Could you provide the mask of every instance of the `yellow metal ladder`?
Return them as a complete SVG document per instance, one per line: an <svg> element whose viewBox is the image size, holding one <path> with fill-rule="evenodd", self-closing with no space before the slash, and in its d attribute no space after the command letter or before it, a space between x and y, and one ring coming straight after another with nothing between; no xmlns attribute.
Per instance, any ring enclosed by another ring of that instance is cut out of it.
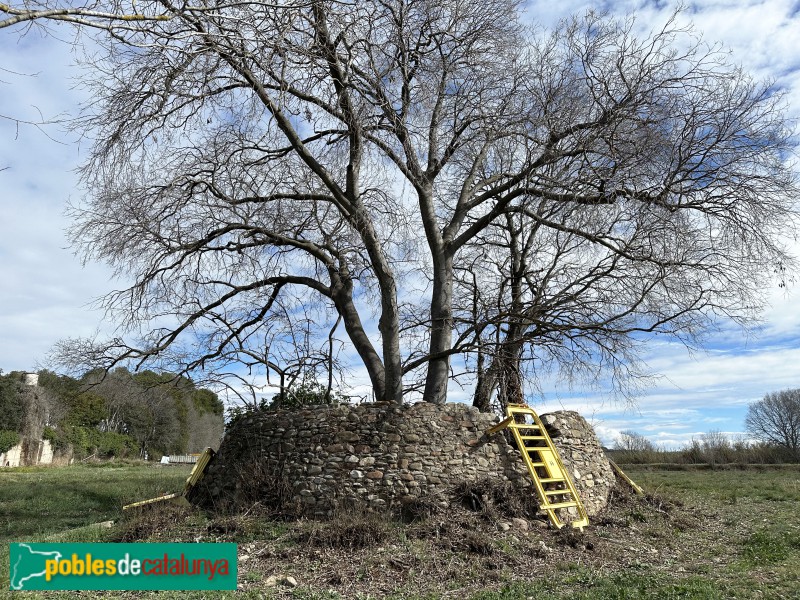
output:
<svg viewBox="0 0 800 600"><path fill-rule="evenodd" d="M568 522L572 527L581 530L589 524L588 516L567 470L564 466L558 452L538 415L527 405L509 404L506 410L508 417L487 431L489 435L496 433L506 428L510 428L522 455L524 461L533 480L540 502L540 507L548 516L552 524L557 528L562 528L566 523L562 521L557 511L573 509L578 518Z"/></svg>
<svg viewBox="0 0 800 600"><path fill-rule="evenodd" d="M123 506L123 510L173 499L180 499L185 498L188 493L198 482L203 477L205 470L215 455L215 451L209 447L202 453L197 455L197 460L187 480L182 492L164 495L154 498L137 502Z"/></svg>

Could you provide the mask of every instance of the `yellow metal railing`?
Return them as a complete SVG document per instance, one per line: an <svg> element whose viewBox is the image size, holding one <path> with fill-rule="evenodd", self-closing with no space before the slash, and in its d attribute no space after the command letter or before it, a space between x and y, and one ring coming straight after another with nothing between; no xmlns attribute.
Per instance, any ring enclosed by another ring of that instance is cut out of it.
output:
<svg viewBox="0 0 800 600"><path fill-rule="evenodd" d="M203 453L199 454L196 462L187 480L182 492L164 495L154 498L137 502L123 506L123 511L136 507L186 496L191 489L202 477L206 468L215 454L214 450L209 447Z"/></svg>
<svg viewBox="0 0 800 600"><path fill-rule="evenodd" d="M507 406L507 418L488 430L487 434L491 435L507 428L510 429L533 481L539 500L541 510L545 512L553 525L559 529L568 523L574 528L581 530L589 524L588 516L570 476L563 464L558 452L538 415L527 405L512 404ZM561 519L564 513L575 517L571 520Z"/></svg>

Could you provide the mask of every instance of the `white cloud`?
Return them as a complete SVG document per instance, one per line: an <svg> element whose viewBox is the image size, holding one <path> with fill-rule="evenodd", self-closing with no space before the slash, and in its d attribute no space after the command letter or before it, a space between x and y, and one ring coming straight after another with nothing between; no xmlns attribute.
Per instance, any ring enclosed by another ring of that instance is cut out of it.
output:
<svg viewBox="0 0 800 600"><path fill-rule="evenodd" d="M91 335L97 327L101 315L86 306L93 298L111 289L110 273L97 264L84 268L70 250L64 233L67 223L63 216L67 200L77 194L77 178L73 172L81 157L81 149L59 124L37 127L2 117L0 121L0 168L6 168L0 172L0 279L2 286L0 297L0 367L6 371L32 369L59 338L78 335ZM1 66L6 70L0 73L0 115L33 122L50 121L66 118L66 111L74 111L81 96L71 88L70 76L78 73L71 65L73 58L62 43L52 39L42 39L34 32L16 43L13 33L2 29L0 37Z"/></svg>

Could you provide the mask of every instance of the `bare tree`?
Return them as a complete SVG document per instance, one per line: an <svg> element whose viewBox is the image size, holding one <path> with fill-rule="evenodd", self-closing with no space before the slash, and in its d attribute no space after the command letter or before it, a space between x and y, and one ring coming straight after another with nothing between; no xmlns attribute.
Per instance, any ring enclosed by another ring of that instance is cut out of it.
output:
<svg viewBox="0 0 800 600"><path fill-rule="evenodd" d="M745 423L747 431L760 441L784 447L796 455L800 455L800 389L788 389L783 391L769 393L761 400L749 405Z"/></svg>
<svg viewBox="0 0 800 600"><path fill-rule="evenodd" d="M629 452L633 453L654 452L655 448L654 444L643 435L630 430L621 431L615 442L614 450Z"/></svg>
<svg viewBox="0 0 800 600"><path fill-rule="evenodd" d="M358 1L291 0L190 6L148 1L138 10L113 3L91 7L102 15L80 15L105 35L86 79L93 98L78 126L97 140L82 173L90 199L76 208L73 235L88 259L105 260L135 282L130 288L107 296L105 306L126 332L149 331L138 344L126 336L91 348L89 356L106 366L128 359L144 364L180 347L184 370L253 359L241 344L308 303L317 311L307 330L322 350L338 318L365 367L378 399L400 403L405 389L419 389L427 402L445 402L449 379L471 373L452 373L454 354L475 360L490 394L502 380L506 395L521 395L523 359L553 361L560 366L612 364L623 375L637 335L658 332L693 340L720 314L744 322L752 316L773 266L788 263L778 235L791 224L795 180L786 159L791 147L777 90L749 79L722 54L671 23L641 40L632 34L634 24L589 16L564 22L550 35L532 34L518 22L518 3L508 0L441 2L394 0ZM427 281L427 293L400 299L401 283ZM369 334L368 320L377 315L380 344ZM145 19L108 19L119 14L151 15Z"/></svg>

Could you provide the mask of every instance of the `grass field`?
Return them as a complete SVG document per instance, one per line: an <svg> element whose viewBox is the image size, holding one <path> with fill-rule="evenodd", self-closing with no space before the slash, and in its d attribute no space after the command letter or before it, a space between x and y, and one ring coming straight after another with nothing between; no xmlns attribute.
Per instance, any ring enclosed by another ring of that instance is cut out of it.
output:
<svg viewBox="0 0 800 600"><path fill-rule="evenodd" d="M101 522L120 519L123 505L162 494L182 490L191 467L164 467L142 464L96 463L63 467L31 467L0 470L0 595L6 593L11 597L17 598L34 595L9 592L9 542L106 542L113 534L113 529L92 526Z"/></svg>
<svg viewBox="0 0 800 600"><path fill-rule="evenodd" d="M529 532L499 532L488 515L443 514L409 525L357 515L345 515L333 522L277 522L254 513L242 518L211 518L190 509L160 505L123 518L122 504L181 489L189 468L113 465L0 470L0 594L15 598L72 598L75 592L41 594L3 591L8 589L8 543L18 541L233 541L239 544L239 592L223 594L148 593L141 597L175 598L196 597L295 598L299 599L382 598L501 600L541 598L580 600L665 599L800 599L800 470L761 470L653 471L629 469L629 474L649 492L646 500L623 495L582 534L532 527ZM267 586L270 576L295 576L298 587ZM110 529L85 526L109 519L119 523ZM97 593L85 592L80 597L93 598Z"/></svg>

